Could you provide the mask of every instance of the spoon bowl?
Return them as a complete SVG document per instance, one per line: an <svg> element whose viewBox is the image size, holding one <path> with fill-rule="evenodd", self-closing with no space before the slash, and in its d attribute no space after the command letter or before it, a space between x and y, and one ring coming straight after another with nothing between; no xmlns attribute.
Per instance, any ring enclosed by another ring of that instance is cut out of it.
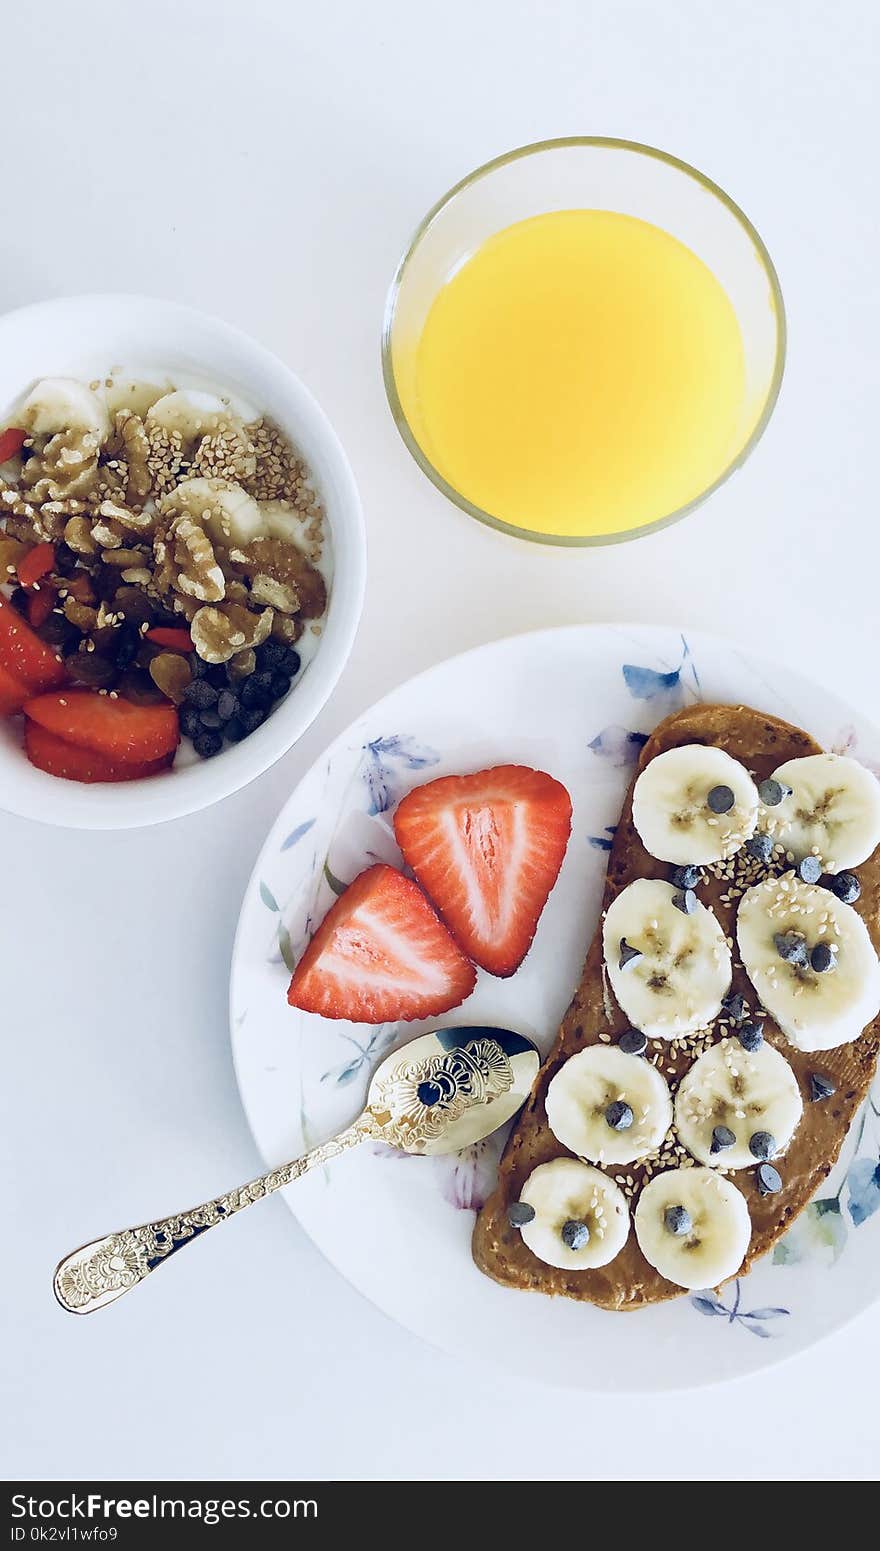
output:
<svg viewBox="0 0 880 1551"><path fill-rule="evenodd" d="M280 1189L369 1138L409 1152L425 1155L456 1152L490 1135L514 1115L527 1098L541 1062L537 1048L530 1039L513 1031L482 1026L454 1026L417 1036L385 1058L370 1083L366 1108L347 1129L303 1155L224 1195L171 1217L111 1233L68 1254L57 1266L52 1283L56 1297L66 1312L88 1314L117 1300L188 1243L251 1204Z"/></svg>

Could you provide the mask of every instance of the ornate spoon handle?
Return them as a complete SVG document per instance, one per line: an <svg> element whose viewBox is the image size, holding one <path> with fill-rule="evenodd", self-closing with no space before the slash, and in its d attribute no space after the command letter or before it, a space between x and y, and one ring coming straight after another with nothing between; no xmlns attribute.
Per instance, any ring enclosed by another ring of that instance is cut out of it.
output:
<svg viewBox="0 0 880 1551"><path fill-rule="evenodd" d="M248 1206L283 1187L379 1132L375 1121L367 1110L349 1128L309 1152L222 1196L165 1219L113 1233L77 1249L58 1263L53 1280L55 1295L65 1310L83 1315L110 1304L143 1280L185 1245Z"/></svg>

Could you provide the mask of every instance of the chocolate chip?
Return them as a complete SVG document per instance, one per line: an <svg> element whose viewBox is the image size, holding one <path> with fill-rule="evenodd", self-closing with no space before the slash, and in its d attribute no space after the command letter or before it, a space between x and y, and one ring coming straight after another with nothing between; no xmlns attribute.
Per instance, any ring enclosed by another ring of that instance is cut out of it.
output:
<svg viewBox="0 0 880 1551"><path fill-rule="evenodd" d="M727 1149L734 1145L736 1141L735 1133L726 1126L720 1125L713 1129L709 1153L714 1154Z"/></svg>
<svg viewBox="0 0 880 1551"><path fill-rule="evenodd" d="M806 942L803 936L796 932L791 931L784 933L774 933L774 944L777 952L784 961L791 964L804 967L809 963L809 957Z"/></svg>
<svg viewBox="0 0 880 1551"><path fill-rule="evenodd" d="M735 794L730 787L722 784L714 787L708 792L707 803L711 811L719 816L731 811L735 803Z"/></svg>
<svg viewBox="0 0 880 1551"><path fill-rule="evenodd" d="M749 1150L755 1158L766 1161L773 1157L777 1151L777 1145L775 1137L771 1133L764 1131L758 1131L749 1136Z"/></svg>
<svg viewBox="0 0 880 1551"><path fill-rule="evenodd" d="M844 871L831 878L830 886L831 890L840 901L846 904L854 904L861 895L861 887L859 879L853 872Z"/></svg>
<svg viewBox="0 0 880 1551"><path fill-rule="evenodd" d="M835 1081L830 1077L817 1073L811 1073L809 1077L810 1098L812 1102L822 1101L833 1096L837 1090Z"/></svg>
<svg viewBox="0 0 880 1551"><path fill-rule="evenodd" d="M762 833L756 833L745 842L745 849L748 855L763 865L767 865L770 861L773 853L774 843L769 835Z"/></svg>
<svg viewBox="0 0 880 1551"><path fill-rule="evenodd" d="M701 881L701 872L698 866L691 865L677 867L672 871L671 880L676 888L685 890L696 888Z"/></svg>
<svg viewBox="0 0 880 1551"><path fill-rule="evenodd" d="M621 938L619 945L619 969L622 970L627 965L643 956L641 951L633 947L627 942L625 938Z"/></svg>
<svg viewBox="0 0 880 1551"><path fill-rule="evenodd" d="M625 1101L617 1100L608 1105L605 1111L605 1119L610 1128L617 1131L627 1130L633 1124L634 1116L632 1108Z"/></svg>
<svg viewBox="0 0 880 1551"><path fill-rule="evenodd" d="M745 1011L745 999L741 994L732 992L723 998L722 1002L722 1006L730 1018L737 1022L743 1018Z"/></svg>
<svg viewBox="0 0 880 1551"><path fill-rule="evenodd" d="M635 1029L627 1029L620 1037L617 1042L620 1050L625 1053L639 1057L645 1053L647 1046L647 1039L643 1032Z"/></svg>
<svg viewBox="0 0 880 1551"><path fill-rule="evenodd" d="M810 966L819 975L827 972L835 967L835 955L830 945L825 942L819 942L814 947L810 955Z"/></svg>
<svg viewBox="0 0 880 1551"><path fill-rule="evenodd" d="M686 890L677 892L672 895L672 905L686 915L690 915L696 911L698 902L697 897L693 889Z"/></svg>
<svg viewBox="0 0 880 1551"><path fill-rule="evenodd" d="M569 1220L563 1226L561 1233L563 1241L570 1250L577 1251L583 1249L588 1244L590 1237L590 1231L585 1221Z"/></svg>
<svg viewBox="0 0 880 1551"><path fill-rule="evenodd" d="M682 1205L672 1205L666 1208L664 1215L664 1225L668 1232L676 1236L684 1236L692 1231L692 1220L690 1215Z"/></svg>
<svg viewBox="0 0 880 1551"><path fill-rule="evenodd" d="M526 1225L535 1219L535 1208L525 1202L517 1201L510 1204L507 1210L508 1220L513 1227L519 1228Z"/></svg>
<svg viewBox="0 0 880 1551"><path fill-rule="evenodd" d="M776 807L786 798L792 795L792 789L775 778L769 778L760 782L758 786L758 792L761 803L766 807Z"/></svg>
<svg viewBox="0 0 880 1551"><path fill-rule="evenodd" d="M795 870L799 879L806 884L817 884L822 875L822 865L815 855L807 855L799 861Z"/></svg>
<svg viewBox="0 0 880 1551"><path fill-rule="evenodd" d="M763 1045L763 1031L759 1023L751 1021L746 1021L737 1030L737 1038L744 1049L751 1054L756 1051Z"/></svg>
<svg viewBox="0 0 880 1551"><path fill-rule="evenodd" d="M756 1171L758 1190L761 1196L778 1193L782 1190L782 1179L777 1169L767 1162L762 1162Z"/></svg>

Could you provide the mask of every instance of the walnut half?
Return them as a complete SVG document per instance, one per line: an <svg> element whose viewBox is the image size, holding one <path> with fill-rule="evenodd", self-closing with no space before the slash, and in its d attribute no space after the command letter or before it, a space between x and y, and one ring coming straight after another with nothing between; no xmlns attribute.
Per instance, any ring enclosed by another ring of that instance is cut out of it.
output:
<svg viewBox="0 0 880 1551"><path fill-rule="evenodd" d="M166 531L157 534L154 544L154 551L157 564L156 581L161 591L165 592L173 590L204 603L216 603L225 597L226 585L223 570L217 562L211 540L200 523L186 512L173 519Z"/></svg>
<svg viewBox="0 0 880 1551"><path fill-rule="evenodd" d="M208 606L200 608L193 617L190 627L192 638L197 654L211 665L225 663L237 654L256 647L266 640L272 627L273 611L268 608L258 614L239 604L227 602L219 606Z"/></svg>

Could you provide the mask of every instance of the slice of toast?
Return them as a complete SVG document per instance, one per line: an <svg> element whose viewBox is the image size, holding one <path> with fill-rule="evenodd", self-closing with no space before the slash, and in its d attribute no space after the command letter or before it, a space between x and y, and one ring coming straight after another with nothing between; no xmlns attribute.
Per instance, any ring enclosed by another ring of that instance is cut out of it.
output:
<svg viewBox="0 0 880 1551"><path fill-rule="evenodd" d="M602 1268L574 1272L548 1266L533 1255L506 1215L534 1167L568 1153L548 1128L544 1098L551 1078L566 1059L605 1035L614 1040L629 1024L610 992L603 969L601 922L589 950L581 980L554 1044L510 1136L500 1164L497 1187L476 1220L472 1251L478 1268L503 1285L573 1298L615 1310L633 1309L682 1295L684 1290L659 1275L642 1256L633 1228L622 1252ZM779 1167L784 1182L781 1194L760 1196L753 1169L739 1170L732 1177L747 1199L754 1230L743 1270L772 1247L828 1175L875 1072L880 1044L880 1018L868 1026L854 1043L807 1055L791 1046L768 1015L763 1024L765 1037L782 1052L796 1074L804 1101L804 1116ZM748 707L699 704L671 715L657 727L642 751L639 770L660 752L685 743L713 744L736 758L761 781L786 760L817 752L819 747L806 732ZM626 799L609 858L602 913L625 886L640 877L668 879L671 869L645 852L632 821L632 786ZM876 949L880 944L880 853L858 868L862 889L858 906ZM728 939L736 941L737 888L714 874L700 888L700 899L713 909ZM686 1047L651 1040L646 1057L657 1057L672 1090L695 1057ZM621 1183L634 1205L646 1171L638 1162L607 1171ZM818 1071L835 1079L835 1096L818 1103L810 1101L809 1075ZM757 999L734 950L733 989L742 993L754 1009Z"/></svg>

